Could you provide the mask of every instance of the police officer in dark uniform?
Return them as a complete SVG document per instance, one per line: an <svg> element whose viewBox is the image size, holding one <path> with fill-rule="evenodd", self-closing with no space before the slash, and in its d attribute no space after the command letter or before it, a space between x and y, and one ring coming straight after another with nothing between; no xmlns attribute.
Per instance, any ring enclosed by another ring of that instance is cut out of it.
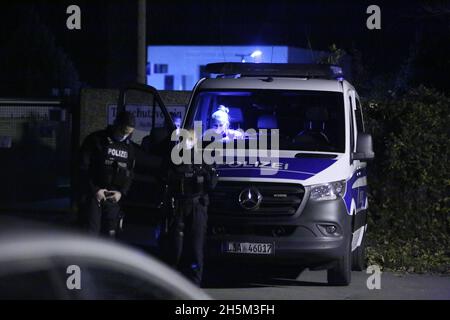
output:
<svg viewBox="0 0 450 320"><path fill-rule="evenodd" d="M192 160L191 164L172 165L169 169L168 181L171 198L171 215L168 224L168 244L166 248L166 258L171 265L178 269L193 282L200 286L202 280L204 253L204 246L207 228L207 211L209 203L208 193L214 188L217 182L217 175L214 167L204 164L194 164ZM184 151L191 152L193 161L194 149Z"/></svg>
<svg viewBox="0 0 450 320"><path fill-rule="evenodd" d="M131 185L135 160L134 150L130 138L135 126L135 119L132 113L122 112L117 115L114 125L110 126L103 130L92 133L84 140L81 148L80 171L81 188L80 209L80 221L88 229L89 233L97 235L103 233L115 238L120 211L120 201L127 193Z"/></svg>

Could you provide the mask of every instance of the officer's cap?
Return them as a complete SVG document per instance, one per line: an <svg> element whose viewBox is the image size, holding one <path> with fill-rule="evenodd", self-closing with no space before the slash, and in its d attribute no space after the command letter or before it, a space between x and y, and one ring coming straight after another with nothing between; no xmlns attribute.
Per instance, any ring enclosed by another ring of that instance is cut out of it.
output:
<svg viewBox="0 0 450 320"><path fill-rule="evenodd" d="M135 127L135 119L134 115L130 112L126 111L119 112L115 120L115 125L123 127L127 126L130 127Z"/></svg>

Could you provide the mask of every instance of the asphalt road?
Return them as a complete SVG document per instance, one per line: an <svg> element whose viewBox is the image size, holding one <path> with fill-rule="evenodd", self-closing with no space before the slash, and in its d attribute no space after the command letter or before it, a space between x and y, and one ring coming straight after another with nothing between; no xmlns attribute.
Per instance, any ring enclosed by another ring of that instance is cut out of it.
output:
<svg viewBox="0 0 450 320"><path fill-rule="evenodd" d="M365 272L352 272L352 283L346 287L338 287L328 286L326 279L326 271L312 271L306 270L302 271L296 268L289 268L253 266L246 265L234 266L207 264L205 275L205 290L213 299L232 300L312 300L357 299L379 299L396 300L411 299L450 300L450 275L402 274L387 272L381 273L381 289L368 290L367 281L370 275ZM41 216L34 215L33 220L50 222L61 225L68 225L67 219L61 215L47 214ZM20 214L14 213L17 218Z"/></svg>
<svg viewBox="0 0 450 320"><path fill-rule="evenodd" d="M338 287L328 286L326 279L326 271L314 271L304 270L297 278L294 270L288 270L291 274L287 276L270 275L265 271L258 275L257 270L248 270L247 274L253 274L252 279L233 279L229 276L221 279L221 283L206 284L206 292L216 299L233 300L330 300L356 299L373 300L407 300L411 299L450 300L450 276L409 274L398 274L390 272L382 272L380 280L380 289L368 290L367 281L370 275L365 272L352 272L352 283L346 287ZM233 270L232 274L236 274L237 270Z"/></svg>

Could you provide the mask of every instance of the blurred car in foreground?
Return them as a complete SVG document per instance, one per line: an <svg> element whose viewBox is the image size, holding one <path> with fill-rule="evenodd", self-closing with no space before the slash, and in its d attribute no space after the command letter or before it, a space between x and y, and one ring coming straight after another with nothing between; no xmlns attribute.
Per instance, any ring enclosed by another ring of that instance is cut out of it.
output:
<svg viewBox="0 0 450 320"><path fill-rule="evenodd" d="M150 256L120 244L103 239L97 239L70 232L57 231L14 219L0 218L0 299L159 299L208 300L210 297L179 274Z"/></svg>

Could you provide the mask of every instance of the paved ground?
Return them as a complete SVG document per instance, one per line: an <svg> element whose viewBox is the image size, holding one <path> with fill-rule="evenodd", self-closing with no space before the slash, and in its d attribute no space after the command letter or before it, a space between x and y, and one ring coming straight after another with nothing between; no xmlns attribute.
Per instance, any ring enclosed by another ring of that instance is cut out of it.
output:
<svg viewBox="0 0 450 320"><path fill-rule="evenodd" d="M285 300L305 299L309 300L334 299L428 299L450 300L450 276L407 274L397 274L386 272L381 274L381 289L368 290L367 281L370 275L365 272L352 272L352 283L347 287L336 287L328 286L326 280L326 271L313 271L305 270L296 279L294 274L290 278L265 275L261 275L249 281L243 280L234 281L228 277L223 278L223 284L211 284L205 289L214 299L230 299L237 300L254 299Z"/></svg>
<svg viewBox="0 0 450 320"><path fill-rule="evenodd" d="M397 274L386 272L381 274L381 289L368 290L367 285L367 280L370 275L363 272L352 272L352 284L347 287L331 287L326 284L326 271L304 271L299 274L300 270L289 268L284 269L255 267L244 265L234 269L224 266L210 266L206 276L207 281L205 291L214 298L228 300L265 299L269 300L310 299L316 300L325 299L441 299L450 300L450 276L407 274ZM61 225L68 225L74 222L74 218L63 213L45 213L36 212L31 215L15 212L10 214L17 217L31 217L35 220L50 222ZM149 230L142 230L143 233Z"/></svg>

